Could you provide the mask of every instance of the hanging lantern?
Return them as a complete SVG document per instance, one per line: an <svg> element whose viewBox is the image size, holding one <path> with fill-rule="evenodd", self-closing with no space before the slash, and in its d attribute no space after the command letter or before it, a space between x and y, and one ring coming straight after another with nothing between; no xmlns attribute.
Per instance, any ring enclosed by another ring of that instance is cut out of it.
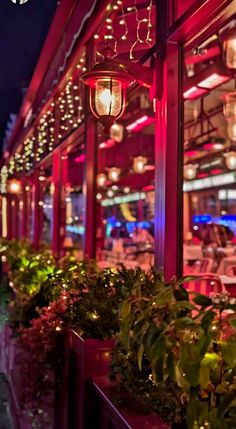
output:
<svg viewBox="0 0 236 429"><path fill-rule="evenodd" d="M21 182L19 180L13 179L8 182L8 189L9 193L15 194L19 194L21 191Z"/></svg>
<svg viewBox="0 0 236 429"><path fill-rule="evenodd" d="M123 140L124 128L121 124L119 124L116 123L112 125L110 129L110 138L116 142L120 143Z"/></svg>
<svg viewBox="0 0 236 429"><path fill-rule="evenodd" d="M230 92L232 93L228 93L223 96L223 112L226 120L234 120L236 123L236 92Z"/></svg>
<svg viewBox="0 0 236 429"><path fill-rule="evenodd" d="M196 164L186 164L188 165L184 165L184 178L188 180L191 180L195 178L196 177L198 165Z"/></svg>
<svg viewBox="0 0 236 429"><path fill-rule="evenodd" d="M224 40L223 44L224 56L226 66L230 69L236 70L236 28L233 28L227 32L225 36L223 35Z"/></svg>
<svg viewBox="0 0 236 429"><path fill-rule="evenodd" d="M236 120L229 120L227 124L227 133L230 140L236 142Z"/></svg>
<svg viewBox="0 0 236 429"><path fill-rule="evenodd" d="M117 182L118 181L120 177L120 173L121 171L120 169L116 167L113 167L108 169L108 176L109 180L113 182Z"/></svg>
<svg viewBox="0 0 236 429"><path fill-rule="evenodd" d="M99 119L104 126L106 132L109 132L111 126L124 112L126 100L126 89L134 79L132 75L129 72L126 66L119 62L114 61L112 57L115 53L109 48L105 48L102 53L103 58L102 62L98 63L89 71L84 73L81 77L85 84L89 86L90 92L89 91L90 108L95 117Z"/></svg>
<svg viewBox="0 0 236 429"><path fill-rule="evenodd" d="M139 157L135 157L133 161L133 168L134 172L141 174L145 172L145 167L147 163L147 158L143 156L137 156Z"/></svg>
<svg viewBox="0 0 236 429"><path fill-rule="evenodd" d="M105 185L107 178L107 176L103 173L101 173L97 175L97 186L99 187L103 187Z"/></svg>
<svg viewBox="0 0 236 429"><path fill-rule="evenodd" d="M230 151L225 154L225 156L226 160L225 158L227 168L231 170L236 170L236 152L234 151Z"/></svg>

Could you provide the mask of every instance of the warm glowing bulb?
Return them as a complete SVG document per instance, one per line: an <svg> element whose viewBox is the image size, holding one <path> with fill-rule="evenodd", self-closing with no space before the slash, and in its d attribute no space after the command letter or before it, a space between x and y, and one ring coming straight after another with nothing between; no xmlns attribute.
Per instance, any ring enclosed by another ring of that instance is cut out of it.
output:
<svg viewBox="0 0 236 429"><path fill-rule="evenodd" d="M184 178L188 180L191 180L195 178L197 173L197 165L189 164L184 166Z"/></svg>
<svg viewBox="0 0 236 429"><path fill-rule="evenodd" d="M12 180L9 184L9 189L10 193L15 193L15 194L19 193L21 189L21 185L19 181L15 180Z"/></svg>
<svg viewBox="0 0 236 429"><path fill-rule="evenodd" d="M99 187L103 187L105 185L107 177L106 176L104 173L101 173L97 175L97 186Z"/></svg>
<svg viewBox="0 0 236 429"><path fill-rule="evenodd" d="M236 121L234 120L229 120L227 126L227 130L229 139L232 141L236 141Z"/></svg>
<svg viewBox="0 0 236 429"><path fill-rule="evenodd" d="M115 167L113 167L109 169L108 174L109 179L113 182L115 182L119 180L120 174L120 169Z"/></svg>
<svg viewBox="0 0 236 429"><path fill-rule="evenodd" d="M224 45L225 51L225 59L227 67L231 68L232 69L236 69L236 37L232 37L226 41Z"/></svg>
<svg viewBox="0 0 236 429"><path fill-rule="evenodd" d="M233 151L231 152L226 153L226 163L227 167L231 170L236 170L236 152Z"/></svg>
<svg viewBox="0 0 236 429"><path fill-rule="evenodd" d="M133 166L133 170L137 173L141 174L144 173L146 164L147 162L147 158L142 156L139 156L134 158Z"/></svg>

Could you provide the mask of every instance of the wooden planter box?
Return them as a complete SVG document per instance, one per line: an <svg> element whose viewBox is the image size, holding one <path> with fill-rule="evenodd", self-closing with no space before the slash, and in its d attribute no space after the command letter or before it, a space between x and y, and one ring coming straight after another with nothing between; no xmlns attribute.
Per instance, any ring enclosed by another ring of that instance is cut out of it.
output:
<svg viewBox="0 0 236 429"><path fill-rule="evenodd" d="M110 340L82 339L76 331L70 330L66 340L65 353L62 374L60 401L60 406L56 406L57 411L55 418L55 429L81 429L94 428L97 426L91 426L91 416L96 414L96 405L93 392L92 381L92 377L107 375L109 369L110 357L110 352L114 345L114 341ZM57 412L60 409L60 413Z"/></svg>
<svg viewBox="0 0 236 429"><path fill-rule="evenodd" d="M130 404L134 403L130 394L125 391L121 391L117 385L113 383L106 377L102 377L98 378L95 378L93 384L98 399L99 407L99 416L97 422L93 428L100 429L170 429L170 427L160 419L158 415L152 414L145 415L141 413L137 404L135 408Z"/></svg>

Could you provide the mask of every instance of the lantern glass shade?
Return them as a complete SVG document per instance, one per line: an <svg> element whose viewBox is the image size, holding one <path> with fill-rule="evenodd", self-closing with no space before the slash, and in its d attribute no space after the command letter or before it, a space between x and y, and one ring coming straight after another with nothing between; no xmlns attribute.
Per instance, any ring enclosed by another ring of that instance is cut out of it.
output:
<svg viewBox="0 0 236 429"><path fill-rule="evenodd" d="M105 185L107 178L105 174L103 173L101 173L97 175L97 186L99 187L103 187Z"/></svg>
<svg viewBox="0 0 236 429"><path fill-rule="evenodd" d="M236 170L236 153L235 151L231 151L231 152L226 153L225 158L226 156L226 165L228 168L228 169L232 170Z"/></svg>
<svg viewBox="0 0 236 429"><path fill-rule="evenodd" d="M133 163L133 168L134 172L141 174L145 172L145 167L147 163L147 158L143 156L137 156L139 157L135 157Z"/></svg>
<svg viewBox="0 0 236 429"><path fill-rule="evenodd" d="M227 124L227 130L228 136L230 140L236 142L236 119L234 120L229 120Z"/></svg>
<svg viewBox="0 0 236 429"><path fill-rule="evenodd" d="M231 69L236 69L236 34L234 30L224 43L225 61L227 67Z"/></svg>
<svg viewBox="0 0 236 429"><path fill-rule="evenodd" d="M223 112L226 119L229 120L235 120L236 123L236 92L233 92L225 94L223 98L224 104Z"/></svg>
<svg viewBox="0 0 236 429"><path fill-rule="evenodd" d="M111 167L113 168L109 168L108 172L108 176L109 180L111 180L113 182L117 182L119 180L120 176L120 169L116 167Z"/></svg>
<svg viewBox="0 0 236 429"><path fill-rule="evenodd" d="M188 164L184 166L184 178L188 180L192 180L196 177L197 171L198 166L193 164Z"/></svg>
<svg viewBox="0 0 236 429"><path fill-rule="evenodd" d="M111 116L117 118L122 114L125 106L123 102L124 94L121 83L115 80L109 79L100 79L96 81L95 89L94 100L91 100L95 103L92 105L92 109L95 115L99 118L103 116Z"/></svg>

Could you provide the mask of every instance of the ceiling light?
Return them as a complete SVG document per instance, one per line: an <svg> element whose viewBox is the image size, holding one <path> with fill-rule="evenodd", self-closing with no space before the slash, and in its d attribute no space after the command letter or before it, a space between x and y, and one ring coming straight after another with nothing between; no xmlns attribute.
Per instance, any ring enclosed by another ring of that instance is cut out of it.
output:
<svg viewBox="0 0 236 429"><path fill-rule="evenodd" d="M133 168L134 172L141 174L145 172L145 166L147 162L147 158L143 156L138 156L134 158L133 163Z"/></svg>
<svg viewBox="0 0 236 429"><path fill-rule="evenodd" d="M236 152L234 151L230 151L225 154L225 159L227 168L231 170L236 170Z"/></svg>
<svg viewBox="0 0 236 429"><path fill-rule="evenodd" d="M223 67L219 65L214 65L209 67L208 67L197 75L192 78L187 80L185 85L185 89L183 95L184 99L195 99L205 94L209 91L221 85L232 78L228 70Z"/></svg>
<svg viewBox="0 0 236 429"><path fill-rule="evenodd" d="M153 123L155 119L154 118L147 115L143 115L134 121L130 124L126 126L126 130L129 131L137 132L151 123Z"/></svg>
<svg viewBox="0 0 236 429"><path fill-rule="evenodd" d="M236 28L233 28L227 32L223 36L224 41L223 43L225 65L230 69L236 70Z"/></svg>

